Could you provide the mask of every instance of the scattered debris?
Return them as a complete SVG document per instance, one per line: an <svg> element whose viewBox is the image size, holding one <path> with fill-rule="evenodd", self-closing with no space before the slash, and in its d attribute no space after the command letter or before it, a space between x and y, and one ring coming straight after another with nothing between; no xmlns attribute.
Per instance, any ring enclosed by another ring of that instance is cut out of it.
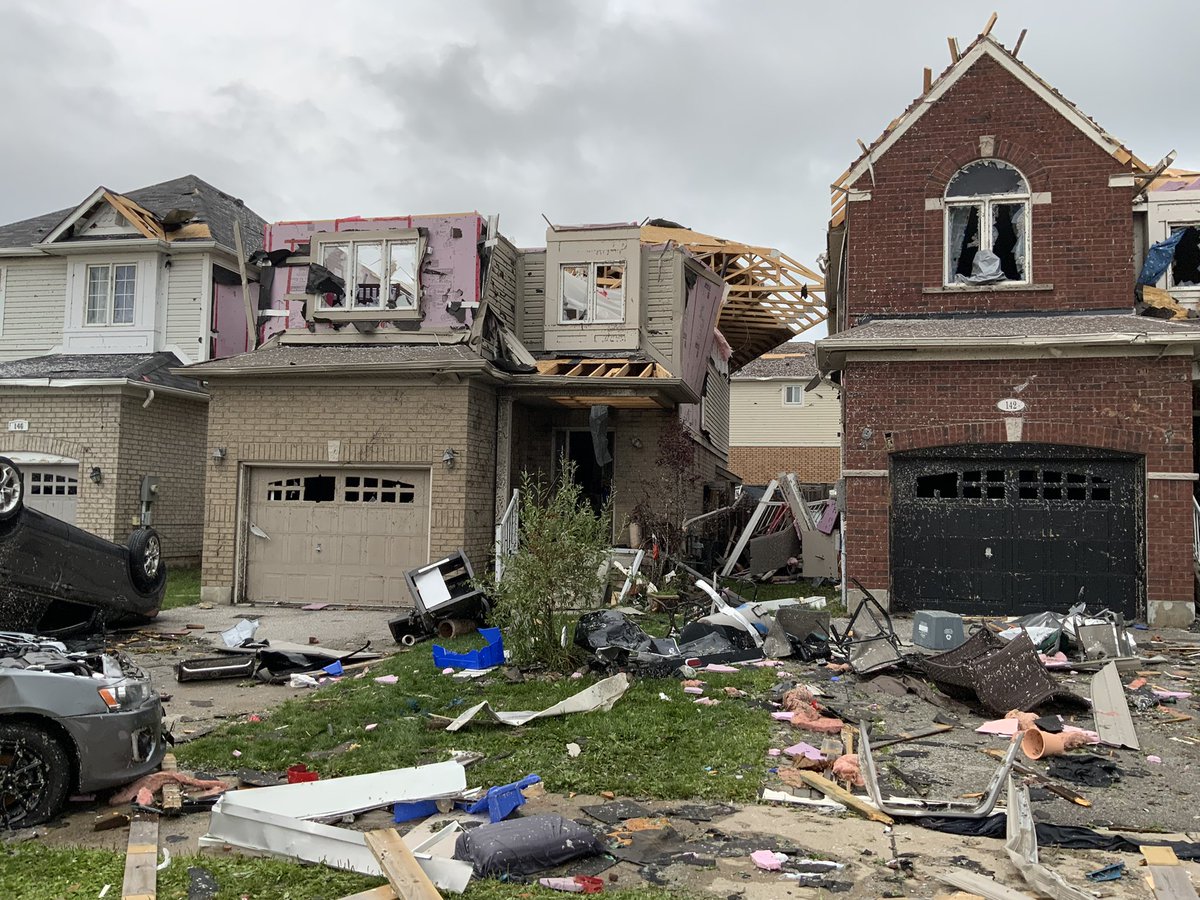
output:
<svg viewBox="0 0 1200 900"><path fill-rule="evenodd" d="M485 701L468 709L446 727L446 731L457 732L479 715L492 722L511 726L521 726L537 719L584 712L609 711L626 691L630 683L627 675L619 674L605 679L546 709L536 712L498 712L493 710L489 702Z"/></svg>

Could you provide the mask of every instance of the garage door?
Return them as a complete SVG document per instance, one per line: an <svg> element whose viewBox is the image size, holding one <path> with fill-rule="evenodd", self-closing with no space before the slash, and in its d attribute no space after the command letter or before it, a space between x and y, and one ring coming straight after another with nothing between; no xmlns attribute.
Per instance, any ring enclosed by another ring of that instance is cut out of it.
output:
<svg viewBox="0 0 1200 900"><path fill-rule="evenodd" d="M72 524L76 523L78 496L78 480L79 468L77 464L63 465L51 465L21 464L25 485L25 501L28 506Z"/></svg>
<svg viewBox="0 0 1200 900"><path fill-rule="evenodd" d="M947 448L893 459L893 504L891 520L892 597L897 609L942 609L967 614L1023 614L1048 610L1063 612L1082 599L1092 611L1107 608L1134 616L1140 597L1143 493L1140 460L1076 448L1008 444Z"/></svg>
<svg viewBox="0 0 1200 900"><path fill-rule="evenodd" d="M429 520L429 474L426 470L356 469L332 467L322 469L257 468L251 469L246 599L253 601L348 602L388 605L412 605L403 577L405 571L428 562Z"/></svg>

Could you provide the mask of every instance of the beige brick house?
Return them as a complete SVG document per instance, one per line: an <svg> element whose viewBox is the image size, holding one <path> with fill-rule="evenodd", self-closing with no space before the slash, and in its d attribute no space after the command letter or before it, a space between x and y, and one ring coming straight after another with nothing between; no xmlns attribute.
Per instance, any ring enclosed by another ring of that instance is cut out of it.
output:
<svg viewBox="0 0 1200 900"><path fill-rule="evenodd" d="M183 369L204 381L211 396L207 449L203 595L210 601L360 602L387 606L408 604L402 572L463 547L480 570L489 563L499 521L523 472L552 477L563 455L575 462L583 488L596 503L613 498L616 542L639 503L652 500L661 471L659 437L681 426L691 442L689 513L728 494L733 477L728 470L728 372L789 335L787 323L773 316L741 321L724 281L693 247L702 236L676 227L621 225L548 229L545 248L521 251L496 232L495 220L468 214L275 223L266 227L263 283L270 286L267 322L256 351ZM743 279L741 293L749 295L757 282Z"/></svg>
<svg viewBox="0 0 1200 900"><path fill-rule="evenodd" d="M172 367L245 350L250 340L236 251L239 233L244 253L261 247L262 220L235 199L191 175L123 194L99 188L75 207L0 227L0 454L15 460L24 472L27 504L119 543L145 518L160 532L169 563L197 563L201 551L204 457L208 397L198 380L171 374Z"/></svg>
<svg viewBox="0 0 1200 900"><path fill-rule="evenodd" d="M747 364L732 376L730 391L730 468L744 483L763 486L782 472L795 473L801 483L832 484L840 478L840 393L836 383L818 378L813 343L791 341Z"/></svg>

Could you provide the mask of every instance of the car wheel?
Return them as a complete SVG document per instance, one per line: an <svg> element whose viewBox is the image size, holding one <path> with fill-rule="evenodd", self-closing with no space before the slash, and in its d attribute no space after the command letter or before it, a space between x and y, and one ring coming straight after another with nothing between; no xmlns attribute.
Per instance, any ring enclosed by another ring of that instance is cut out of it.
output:
<svg viewBox="0 0 1200 900"><path fill-rule="evenodd" d="M158 534L152 528L144 527L134 531L129 540L128 547L130 575L135 586L142 592L151 592L158 589L166 579L166 567L162 557L161 540Z"/></svg>
<svg viewBox="0 0 1200 900"><path fill-rule="evenodd" d="M72 765L68 754L60 741L40 727L23 722L0 723L0 828L15 829L44 823L59 813L65 805L70 787Z"/></svg>
<svg viewBox="0 0 1200 900"><path fill-rule="evenodd" d="M23 478L20 469L9 459L0 456L0 521L6 521L16 516L20 511L23 505Z"/></svg>

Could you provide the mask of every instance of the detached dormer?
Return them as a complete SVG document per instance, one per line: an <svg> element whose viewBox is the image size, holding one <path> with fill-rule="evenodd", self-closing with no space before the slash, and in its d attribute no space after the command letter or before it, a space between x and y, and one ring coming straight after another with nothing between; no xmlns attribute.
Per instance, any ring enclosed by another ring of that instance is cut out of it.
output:
<svg viewBox="0 0 1200 900"><path fill-rule="evenodd" d="M546 350L636 350L639 346L639 331L642 319L642 246L640 229L636 225L549 227L546 237L545 346Z"/></svg>

